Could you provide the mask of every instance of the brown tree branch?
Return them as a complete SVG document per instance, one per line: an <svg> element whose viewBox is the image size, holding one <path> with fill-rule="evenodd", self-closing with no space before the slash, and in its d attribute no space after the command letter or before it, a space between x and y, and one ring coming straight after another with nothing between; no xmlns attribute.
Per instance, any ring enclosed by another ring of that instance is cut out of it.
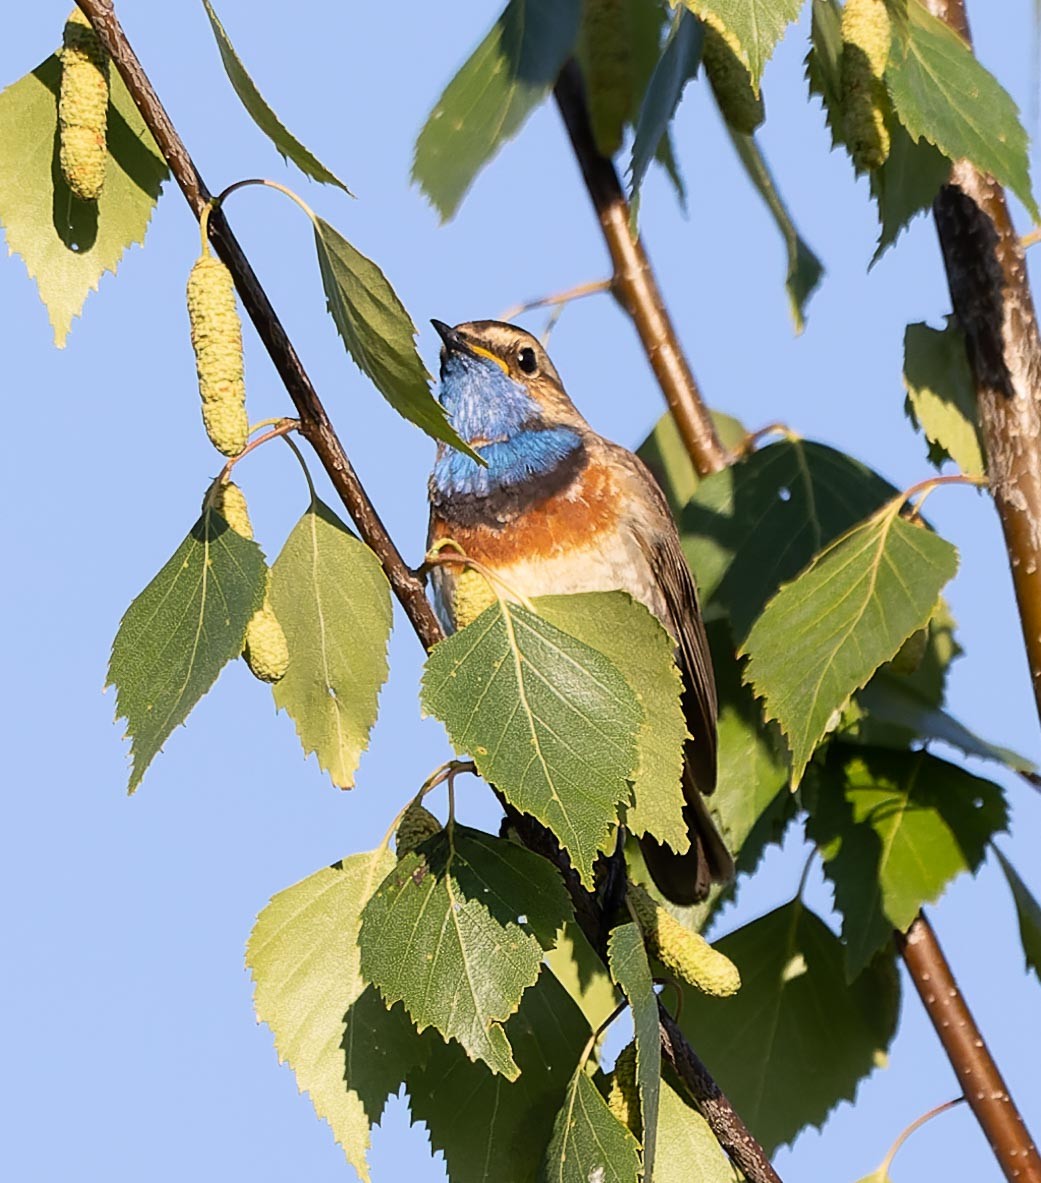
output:
<svg viewBox="0 0 1041 1183"><path fill-rule="evenodd" d="M575 61L567 62L556 84L555 96L613 262L615 295L632 320L694 466L702 476L725 468L730 457L720 440L675 331L642 243L630 233L630 210L612 161L598 153L585 101L580 71Z"/></svg>
<svg viewBox="0 0 1041 1183"><path fill-rule="evenodd" d="M1041 1183L1041 1158L954 978L934 932L925 915L920 912L906 935L896 933L897 945L940 1040L956 1073L958 1085L987 1138L1003 1172L1010 1183Z"/></svg>
<svg viewBox="0 0 1041 1183"><path fill-rule="evenodd" d="M355 473L320 400L266 294L230 228L222 210L216 208L209 216L209 236L217 253L231 271L244 306L299 414L301 435L311 444L365 543L376 553L397 597L426 650L444 637L421 583L404 562ZM95 28L104 47L124 82L196 218L200 217L211 196L120 25L111 0L75 0ZM744 1171L749 1183L780 1183L767 1158L680 1033L663 1027L662 1038L668 1057L725 1151ZM553 858L549 834L530 819L510 810L527 845ZM602 947L604 918L586 899L577 916L595 947ZM567 879L575 879L565 855L556 847L554 860ZM711 421L707 420L712 440L716 438Z"/></svg>

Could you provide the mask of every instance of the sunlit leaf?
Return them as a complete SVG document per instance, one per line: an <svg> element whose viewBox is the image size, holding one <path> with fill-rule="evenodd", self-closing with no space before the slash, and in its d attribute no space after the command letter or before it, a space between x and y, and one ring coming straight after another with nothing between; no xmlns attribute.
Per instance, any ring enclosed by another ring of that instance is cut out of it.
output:
<svg viewBox="0 0 1041 1183"><path fill-rule="evenodd" d="M637 1141L627 1128L613 1115L591 1079L580 1067L572 1078L563 1105L558 1114L539 1178L542 1183L637 1183L640 1166Z"/></svg>
<svg viewBox="0 0 1041 1183"><path fill-rule="evenodd" d="M748 70L757 94L764 67L789 24L797 19L804 0L681 0L689 10L716 29L724 38Z"/></svg>
<svg viewBox="0 0 1041 1183"><path fill-rule="evenodd" d="M914 421L942 456L949 456L966 475L984 476L985 465L977 418L975 386L967 355L964 336L954 324L949 324L941 331L922 323L907 325L904 341L904 382L907 393L907 405Z"/></svg>

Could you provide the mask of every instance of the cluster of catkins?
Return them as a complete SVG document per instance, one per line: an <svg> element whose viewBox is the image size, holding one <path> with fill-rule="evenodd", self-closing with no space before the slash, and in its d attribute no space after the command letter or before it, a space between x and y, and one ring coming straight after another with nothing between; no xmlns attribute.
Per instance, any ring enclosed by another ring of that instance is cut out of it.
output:
<svg viewBox="0 0 1041 1183"><path fill-rule="evenodd" d="M878 169L885 163L890 151L890 134L886 122L889 102L883 76L891 47L892 31L885 0L847 0L843 9L841 27L842 38L841 75L844 138L856 168L861 172Z"/></svg>

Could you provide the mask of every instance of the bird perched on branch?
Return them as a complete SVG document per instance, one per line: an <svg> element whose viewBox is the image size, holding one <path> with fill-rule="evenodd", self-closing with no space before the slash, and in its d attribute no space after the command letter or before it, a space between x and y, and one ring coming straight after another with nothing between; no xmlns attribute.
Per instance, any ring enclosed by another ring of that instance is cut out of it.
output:
<svg viewBox="0 0 1041 1183"><path fill-rule="evenodd" d="M684 685L683 703L689 734L684 763L684 815L691 838L691 849L680 856L647 836L641 840L645 861L660 891L676 903L692 903L704 897L712 883L730 880L734 864L702 800L716 785L716 697L711 661L696 591L667 502L648 469L634 454L596 434L572 403L542 345L526 331L499 321L475 321L451 327L435 319L432 323L442 339L440 399L456 432L488 463L486 468L448 445L440 445L428 488L431 508L429 546L450 538L521 597L621 589L646 606L673 636ZM483 575L460 564L439 563L431 574L437 611L449 631L466 626L495 598Z"/></svg>

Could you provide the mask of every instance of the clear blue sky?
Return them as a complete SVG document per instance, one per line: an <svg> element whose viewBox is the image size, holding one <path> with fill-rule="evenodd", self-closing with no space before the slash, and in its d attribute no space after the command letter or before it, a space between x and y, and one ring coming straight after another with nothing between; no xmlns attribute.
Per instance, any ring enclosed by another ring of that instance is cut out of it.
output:
<svg viewBox="0 0 1041 1183"><path fill-rule="evenodd" d="M4 1176L21 1180L342 1180L352 1173L253 1016L242 950L254 916L272 893L345 854L374 845L401 802L448 752L437 724L417 720L418 643L399 617L381 715L354 792L339 794L301 755L289 720L275 716L269 693L237 662L170 741L134 799L125 798L125 752L103 684L109 646L123 610L183 538L218 462L201 429L183 300L184 279L199 246L195 222L172 185L161 202L148 239L91 298L64 351L54 351L47 319L19 259L0 264L0 371L8 409L2 447L8 577L2 582L6 810L0 840L5 971L0 980L4 1024L0 1156ZM441 88L498 12L498 0L456 0L451 6L220 0L219 13L253 76L288 126L349 183L360 200L309 184L286 168L238 107L218 60L201 4L118 0L126 29L211 188L261 174L289 183L386 271L421 329L421 351L433 367L437 341L427 321L492 317L519 300L605 275L605 252L554 108L545 106L477 183L456 221L444 228L408 178L413 139ZM647 184L641 224L695 371L712 403L755 426L781 418L803 433L851 450L903 487L929 474L922 443L905 424L900 374L903 327L912 320L939 324L949 305L933 225L924 218L869 276L875 215L845 156L830 153L822 115L801 81L808 13L767 67L765 147L802 230L829 270L802 338L793 337L786 306L782 245L699 87L691 88L675 129L691 202L685 218L659 175ZM430 443L389 411L346 358L325 313L306 221L276 194L254 190L236 195L228 212L389 527L411 560L422 555ZM986 498L956 487L930 499L932 520L961 549L962 569L950 591L967 654L952 674L951 706L968 725L1039 760L1038 729L998 525ZM1041 986L1024 975L1011 904L999 873L987 865L975 881L959 881L931 913L963 987L1035 1132L1041 1131ZM906 993L901 1033L889 1061L831 1121L776 1158L786 1180L854 1181L874 1167L904 1124L959 1091L913 993ZM663 408L632 329L606 296L567 309L551 350L575 400L602 433L635 447ZM1031 0L969 4L981 58L1001 76L1037 131ZM999 1174L975 1124L961 1111L942 1117L905 1147L894 1171L899 1178L998 1180ZM273 557L307 496L287 449L267 447L240 468L259 538ZM0 44L0 83L18 78L53 50L69 0L10 4ZM371 1153L375 1180L443 1178L401 1101L392 1103ZM796 846L773 855L719 933L789 898L804 860ZM1005 776L1019 838L1004 844L1037 893L1041 795ZM246 331L251 417L283 414L289 402L254 336ZM474 792L463 813L488 823L492 813ZM810 899L827 910L830 896L815 873Z"/></svg>

